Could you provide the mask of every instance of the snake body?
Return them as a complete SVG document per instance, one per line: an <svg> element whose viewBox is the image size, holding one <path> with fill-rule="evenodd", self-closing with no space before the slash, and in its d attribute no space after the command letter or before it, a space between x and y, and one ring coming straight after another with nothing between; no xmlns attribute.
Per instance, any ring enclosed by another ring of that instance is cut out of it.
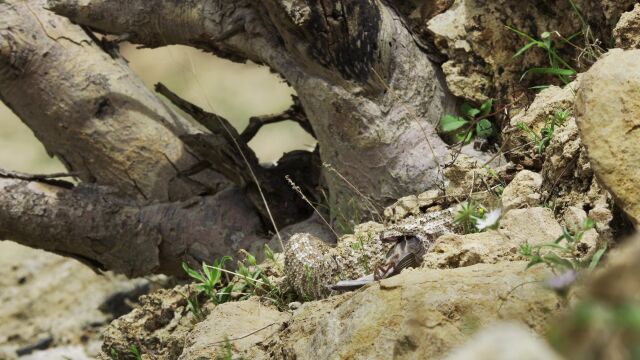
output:
<svg viewBox="0 0 640 360"><path fill-rule="evenodd" d="M408 217L397 224L385 227L379 224L369 223L362 226L352 235L343 236L334 248L313 235L302 233L293 235L285 246L285 274L289 283L296 293L307 299L316 299L325 297L331 294L329 286L343 280L362 278L373 273L378 268L394 259L394 274L406 267L415 267L434 241L440 236L452 232L454 209L446 209ZM406 241L411 237L419 240L416 245L415 241Z"/></svg>

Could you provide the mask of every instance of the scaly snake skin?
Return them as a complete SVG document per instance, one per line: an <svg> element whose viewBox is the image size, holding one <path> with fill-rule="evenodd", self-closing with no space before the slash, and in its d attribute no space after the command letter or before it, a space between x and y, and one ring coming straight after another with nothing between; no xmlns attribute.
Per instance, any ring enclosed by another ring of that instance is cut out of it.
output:
<svg viewBox="0 0 640 360"><path fill-rule="evenodd" d="M452 232L454 208L436 211L408 217L397 224L386 227L373 223L364 224L354 235L344 236L339 240L337 246L332 247L312 235L304 233L294 234L285 245L285 274L289 283L297 294L306 299L316 299L328 296L332 292L326 287L341 280L355 279L371 273L380 265L384 263L386 253L395 243L388 240L405 235L412 235L421 239L426 250L430 248L431 244L440 236Z"/></svg>

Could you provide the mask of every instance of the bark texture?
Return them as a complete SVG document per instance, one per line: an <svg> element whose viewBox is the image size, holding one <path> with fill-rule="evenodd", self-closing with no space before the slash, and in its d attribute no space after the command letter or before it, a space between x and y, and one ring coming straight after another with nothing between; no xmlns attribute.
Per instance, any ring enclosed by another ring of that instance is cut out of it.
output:
<svg viewBox="0 0 640 360"><path fill-rule="evenodd" d="M196 7L171 1L147 1L101 0L97 1L49 0L53 10L77 22L107 33L130 36L134 41L153 46L179 43L211 50L217 54L235 60L251 60L266 64L285 78L296 90L319 142L322 161L330 164L363 193L371 195L379 206L408 193L415 193L434 186L438 181L438 162L443 163L447 152L443 143L435 133L434 126L444 112L454 105L444 86L436 66L431 63L393 8L382 1L305 1L293 2L277 0L262 1L203 1ZM354 197L351 187L335 176L326 176L333 202L344 208ZM186 30L175 33L176 21L186 21L191 23ZM143 21L113 20L123 18L147 19ZM216 10L213 17L207 8ZM156 22L162 26L148 26Z"/></svg>
<svg viewBox="0 0 640 360"><path fill-rule="evenodd" d="M117 53L105 51L91 34L71 22L44 9L41 1L0 2L0 98L30 127L52 155L57 156L84 185L75 190L72 185L47 181L45 176L36 178L3 172L0 194L0 238L8 238L27 245L78 258L98 269L108 269L134 276L152 272L179 273L181 261L198 262L233 253L241 247L258 246L266 241L264 222L241 190L229 188L231 181L214 170L187 147L181 137L203 134L202 127L179 116L144 86ZM201 194L212 194L208 197L192 197Z"/></svg>
<svg viewBox="0 0 640 360"><path fill-rule="evenodd" d="M188 153L178 135L197 131L196 127L172 111L147 89L121 58L106 53L87 32L62 17L56 16L43 8L44 1L7 1L0 5L0 98L29 126L51 155L57 157L84 182L113 186L125 194L144 200L179 200L206 191L215 192L229 183L225 178L211 172L195 181L180 176L179 170L193 166L199 160Z"/></svg>
<svg viewBox="0 0 640 360"><path fill-rule="evenodd" d="M155 272L179 274L182 260L195 264L229 254L233 254L240 249L254 249L264 242L255 234L262 230L263 225L250 202L243 200L242 192L235 189L229 189L208 197L198 197L181 202L140 206L129 198L120 196L109 188L85 184L71 190L57 183L47 183L0 177L0 238L10 238L22 244L73 257L98 270L113 270L131 276L139 276Z"/></svg>
<svg viewBox="0 0 640 360"><path fill-rule="evenodd" d="M454 104L436 67L392 5L380 0L333 1L229 0L180 1L156 0L9 0L0 2L0 97L34 132L52 155L58 156L84 184L75 189L5 175L0 200L0 235L34 246L78 257L98 268L107 268L133 275L154 271L177 272L181 260L210 260L240 247L262 244L272 220L278 228L302 220L311 213L282 178L289 174L310 197L318 190L320 162L330 163L332 170L324 173L334 213L348 214L355 207L372 208L361 194L371 197L376 208L409 193L416 193L441 184L441 166L447 160L448 150L435 132L435 124ZM158 91L191 115L196 122L182 118L147 90L119 57L115 43L97 39L89 29L152 47L184 43L239 62L249 60L267 65L294 86L300 100L286 113L255 118L245 132L238 133L216 114L207 114L160 86ZM296 152L286 155L275 168L262 169L246 144L262 124L292 118L319 139L319 153Z"/></svg>

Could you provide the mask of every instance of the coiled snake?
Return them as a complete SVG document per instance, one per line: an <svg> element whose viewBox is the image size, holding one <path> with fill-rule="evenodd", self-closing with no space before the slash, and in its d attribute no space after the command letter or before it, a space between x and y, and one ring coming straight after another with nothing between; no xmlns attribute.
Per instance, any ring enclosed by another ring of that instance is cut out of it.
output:
<svg viewBox="0 0 640 360"><path fill-rule="evenodd" d="M307 299L323 298L331 294L333 290L346 290L359 287L371 281L395 275L407 267L416 267L421 264L423 255L427 252L431 245L439 236L452 232L454 208L450 208L409 217L394 225L385 227L375 223L366 223L356 228L355 234L344 236L339 240L337 246L333 247L310 234L302 233L293 235L285 246L285 274L289 283L296 293Z"/></svg>

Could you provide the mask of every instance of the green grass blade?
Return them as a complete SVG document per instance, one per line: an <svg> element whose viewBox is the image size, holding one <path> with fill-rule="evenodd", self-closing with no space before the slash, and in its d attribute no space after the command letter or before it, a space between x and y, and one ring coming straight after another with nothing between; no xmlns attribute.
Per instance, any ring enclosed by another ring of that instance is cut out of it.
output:
<svg viewBox="0 0 640 360"><path fill-rule="evenodd" d="M528 74L542 74L546 75L565 76L572 76L576 74L576 71L571 69L555 68L531 68L524 72L520 79L521 82Z"/></svg>
<svg viewBox="0 0 640 360"><path fill-rule="evenodd" d="M536 45L537 41L531 41L518 50L513 56L512 58L517 58L528 50L533 46Z"/></svg>
<svg viewBox="0 0 640 360"><path fill-rule="evenodd" d="M539 41L535 39L529 35L521 31L507 25L505 25L506 28L515 33L533 42L537 42Z"/></svg>
<svg viewBox="0 0 640 360"><path fill-rule="evenodd" d="M598 250L594 255L588 268L591 271L595 269L596 268L607 249L607 245L605 243L605 246Z"/></svg>

